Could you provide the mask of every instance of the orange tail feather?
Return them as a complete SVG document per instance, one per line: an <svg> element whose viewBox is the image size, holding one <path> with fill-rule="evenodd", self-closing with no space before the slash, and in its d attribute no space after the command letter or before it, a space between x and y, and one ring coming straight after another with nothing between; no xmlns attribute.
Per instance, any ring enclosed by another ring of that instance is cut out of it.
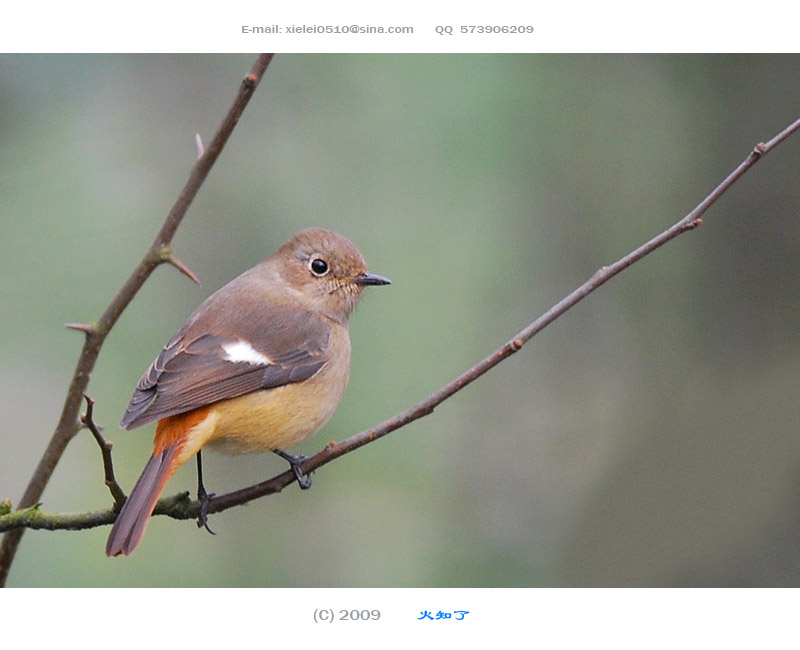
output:
<svg viewBox="0 0 800 650"><path fill-rule="evenodd" d="M123 506L111 530L106 546L107 556L129 555L139 544L164 486L176 468L173 467L181 441L177 440L171 445L159 452L155 452L146 465L142 473Z"/></svg>

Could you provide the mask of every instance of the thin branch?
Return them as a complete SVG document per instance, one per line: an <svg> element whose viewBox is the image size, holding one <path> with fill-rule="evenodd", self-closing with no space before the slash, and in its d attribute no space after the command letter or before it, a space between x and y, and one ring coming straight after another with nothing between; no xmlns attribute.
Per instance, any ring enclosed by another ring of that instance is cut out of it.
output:
<svg viewBox="0 0 800 650"><path fill-rule="evenodd" d="M91 432L97 443L100 448L103 462L105 483L110 491L115 503L115 508L120 508L126 499L126 495L116 480L113 467L112 452L113 443L106 441L102 434L101 429L94 421L93 416L93 410L95 402L90 396L84 395L87 406L86 413L81 416L81 421Z"/></svg>
<svg viewBox="0 0 800 650"><path fill-rule="evenodd" d="M745 173L766 154L800 128L800 118L766 143L759 143L742 163L694 209L668 229L612 264L601 268L576 289L487 357L417 404L375 426L337 443L331 443L302 464L302 472L308 473L321 467L341 456L382 437L416 420L433 413L435 408L523 347L526 342L572 307L613 277L676 237L701 225L701 216ZM112 523L115 517L113 510L82 515L46 515L37 508L12 521L0 513L0 532L19 526L54 529L62 525L71 529L87 528ZM207 513L216 513L267 495L279 492L296 480L293 472L287 471L264 482L212 498L208 504ZM196 519L201 503L189 499L187 492L159 500L154 513L169 516L176 519Z"/></svg>
<svg viewBox="0 0 800 650"><path fill-rule="evenodd" d="M242 83L228 113L216 133L210 146L195 163L188 179L147 253L96 323L85 325L72 323L67 326L86 333L85 343L72 378L56 429L20 501L19 508L26 509L38 503L51 476L69 442L82 426L78 416L88 381L105 338L122 313L157 266L163 263L170 263L177 266L175 258L171 258L170 243L185 214L231 134L274 55L266 54L258 57ZM25 528L16 528L4 536L0 548L0 586L4 586L12 563ZM178 267L185 273L189 269Z"/></svg>
<svg viewBox="0 0 800 650"><path fill-rule="evenodd" d="M701 216L745 173L766 154L800 128L800 118L766 143L759 143L739 166L732 172L694 209L668 229L612 264L599 269L586 281L490 355L417 404L373 427L337 443L331 443L302 464L301 469L306 474L317 469L339 457L386 435L416 420L431 414L435 408L523 347L532 337L610 279L679 235L702 224ZM294 475L290 470L264 482L212 498L208 505L208 514L219 512L263 496L278 492L294 481Z"/></svg>

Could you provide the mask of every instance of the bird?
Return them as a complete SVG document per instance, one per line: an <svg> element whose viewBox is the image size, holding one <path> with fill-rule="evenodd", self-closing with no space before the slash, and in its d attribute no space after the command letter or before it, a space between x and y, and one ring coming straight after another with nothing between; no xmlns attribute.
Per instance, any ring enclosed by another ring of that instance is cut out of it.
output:
<svg viewBox="0 0 800 650"><path fill-rule="evenodd" d="M311 484L298 467L303 458L283 452L314 434L330 419L342 398L349 379L351 348L348 327L350 316L366 287L392 284L387 278L369 272L364 257L349 239L328 229L310 228L291 236L274 254L229 282L206 299L167 343L139 381L119 425L129 430L157 420L152 455L116 518L106 544L107 556L129 555L139 545L162 490L175 471L196 455L198 463L198 496L201 500L201 515L197 524L206 526L205 509L209 498L202 481L201 449L206 447L233 454L273 451L288 460L302 488Z"/></svg>

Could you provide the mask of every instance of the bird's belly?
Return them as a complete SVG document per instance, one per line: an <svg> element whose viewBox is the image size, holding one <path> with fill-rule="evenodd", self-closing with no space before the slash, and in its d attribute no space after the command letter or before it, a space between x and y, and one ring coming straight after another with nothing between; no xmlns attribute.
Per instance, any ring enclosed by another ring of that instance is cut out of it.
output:
<svg viewBox="0 0 800 650"><path fill-rule="evenodd" d="M306 381L248 394L234 399L220 401L211 406L211 412L219 415L208 443L219 452L235 454L262 452L293 447L319 430L331 417L343 395L346 382L317 381L313 378Z"/></svg>

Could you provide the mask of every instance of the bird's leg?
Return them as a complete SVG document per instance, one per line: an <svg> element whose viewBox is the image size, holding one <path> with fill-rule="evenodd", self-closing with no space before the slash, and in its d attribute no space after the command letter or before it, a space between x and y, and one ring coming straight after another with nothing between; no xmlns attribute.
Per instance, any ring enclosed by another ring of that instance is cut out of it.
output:
<svg viewBox="0 0 800 650"><path fill-rule="evenodd" d="M301 465L308 457L301 454L297 455L293 455L278 449L272 451L289 463L300 488L305 490L310 488L312 484L311 473L305 474L302 472Z"/></svg>
<svg viewBox="0 0 800 650"><path fill-rule="evenodd" d="M207 510L210 499L216 494L208 493L205 488L203 481L202 461L201 450L199 450L196 455L197 463L197 467L198 487L197 496L200 503L200 510L197 521L198 528L203 527L211 534L215 536L215 532L209 526L207 522L208 516Z"/></svg>

